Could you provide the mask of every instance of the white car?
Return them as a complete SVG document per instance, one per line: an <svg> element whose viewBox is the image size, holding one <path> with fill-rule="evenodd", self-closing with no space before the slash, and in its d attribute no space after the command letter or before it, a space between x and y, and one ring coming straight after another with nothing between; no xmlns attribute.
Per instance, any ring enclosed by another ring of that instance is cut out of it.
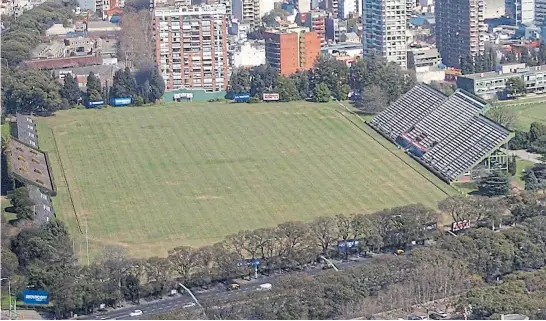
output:
<svg viewBox="0 0 546 321"><path fill-rule="evenodd" d="M270 290L272 287L273 286L269 283L266 283L262 284L256 289L262 291L266 290Z"/></svg>
<svg viewBox="0 0 546 321"><path fill-rule="evenodd" d="M132 317L141 316L143 314L142 310L134 310L134 311L130 313L131 318Z"/></svg>
<svg viewBox="0 0 546 321"><path fill-rule="evenodd" d="M196 303L192 302L185 304L181 307L184 308L188 308L196 306Z"/></svg>

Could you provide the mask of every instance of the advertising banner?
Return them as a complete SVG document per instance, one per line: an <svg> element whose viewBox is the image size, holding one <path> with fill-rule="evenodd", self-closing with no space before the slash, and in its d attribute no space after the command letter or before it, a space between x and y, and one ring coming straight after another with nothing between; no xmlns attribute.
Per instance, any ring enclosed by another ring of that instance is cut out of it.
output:
<svg viewBox="0 0 546 321"><path fill-rule="evenodd" d="M277 93L264 93L263 96L263 101L278 101L279 99L279 94Z"/></svg>
<svg viewBox="0 0 546 321"><path fill-rule="evenodd" d="M45 305L49 304L49 296L48 292L40 290L24 290L23 293L23 302L28 305Z"/></svg>

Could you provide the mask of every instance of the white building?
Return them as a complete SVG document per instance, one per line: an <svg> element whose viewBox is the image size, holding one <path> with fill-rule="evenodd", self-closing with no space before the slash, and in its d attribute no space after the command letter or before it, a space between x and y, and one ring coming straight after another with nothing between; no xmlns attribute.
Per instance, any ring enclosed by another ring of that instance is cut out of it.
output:
<svg viewBox="0 0 546 321"><path fill-rule="evenodd" d="M364 57L369 56L374 54L383 56L390 62L394 62L401 66L404 70L407 68L406 29L406 0L363 0L362 17L362 33L363 51Z"/></svg>
<svg viewBox="0 0 546 321"><path fill-rule="evenodd" d="M358 0L339 0L338 7L338 17L341 19L347 19L350 13L355 13L359 12Z"/></svg>
<svg viewBox="0 0 546 321"><path fill-rule="evenodd" d="M231 58L231 65L235 68L248 67L252 67L264 64L266 63L265 46L263 45L254 45L249 42L245 42L238 50L234 52Z"/></svg>
<svg viewBox="0 0 546 321"><path fill-rule="evenodd" d="M298 0L298 8L300 13L305 13L311 11L311 0Z"/></svg>
<svg viewBox="0 0 546 321"><path fill-rule="evenodd" d="M535 18L535 0L505 0L505 15L513 21L516 25L523 24L532 24Z"/></svg>

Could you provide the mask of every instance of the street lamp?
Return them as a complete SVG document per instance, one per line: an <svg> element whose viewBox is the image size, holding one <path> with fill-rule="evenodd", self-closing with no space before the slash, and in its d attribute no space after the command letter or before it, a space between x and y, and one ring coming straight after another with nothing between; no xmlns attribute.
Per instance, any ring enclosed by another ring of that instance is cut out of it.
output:
<svg viewBox="0 0 546 321"><path fill-rule="evenodd" d="M11 283L9 279L10 278L5 277L0 279L0 283L3 280L8 280L8 286L9 304L9 318L11 321L12 317L12 302L11 287Z"/></svg>

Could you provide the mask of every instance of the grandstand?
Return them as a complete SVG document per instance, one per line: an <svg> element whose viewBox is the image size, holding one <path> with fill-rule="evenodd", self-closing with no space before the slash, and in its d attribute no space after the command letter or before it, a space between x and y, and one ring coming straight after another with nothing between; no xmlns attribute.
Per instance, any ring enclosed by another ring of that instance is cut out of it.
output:
<svg viewBox="0 0 546 321"><path fill-rule="evenodd" d="M462 90L458 90L449 97L425 84L418 84L381 113L375 116L368 124L378 132L405 150L413 157L441 178L448 182L460 180L470 180L483 175L483 171L489 171L493 169L507 169L508 158L498 150L513 137L513 133L484 116L488 106L486 102L479 98Z"/></svg>

